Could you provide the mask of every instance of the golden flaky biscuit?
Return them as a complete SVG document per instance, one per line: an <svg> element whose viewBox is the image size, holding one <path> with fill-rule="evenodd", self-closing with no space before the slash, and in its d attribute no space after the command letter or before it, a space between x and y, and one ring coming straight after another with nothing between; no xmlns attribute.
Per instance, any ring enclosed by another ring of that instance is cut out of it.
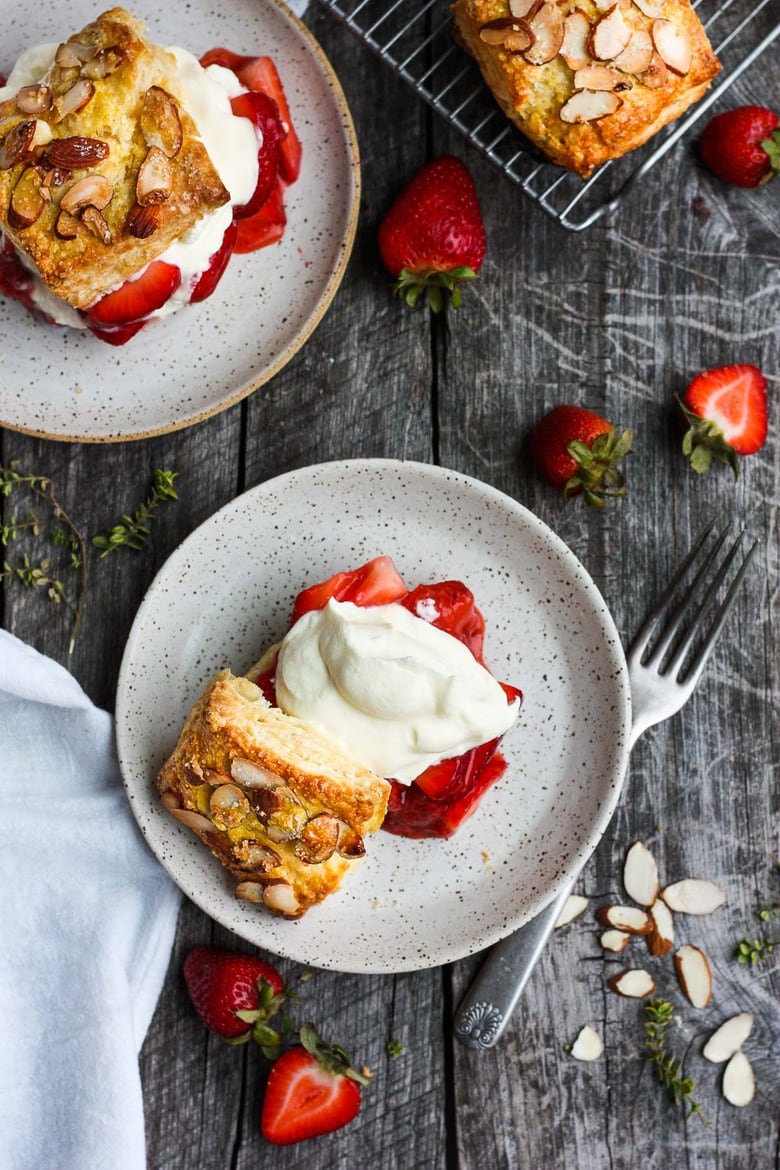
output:
<svg viewBox="0 0 780 1170"><path fill-rule="evenodd" d="M701 97L720 68L699 19L686 0L503 0L456 0L453 10L457 38L476 59L486 81L505 113L551 160L587 178L600 164L639 147Z"/></svg>
<svg viewBox="0 0 780 1170"><path fill-rule="evenodd" d="M169 52L145 40L143 26L122 8L112 8L60 45L55 62L39 85L27 87L0 105L0 228L32 262L51 291L76 308L85 308L156 258L202 216L228 202L229 195L207 153L193 121L174 96L176 60Z"/></svg>
<svg viewBox="0 0 780 1170"><path fill-rule="evenodd" d="M237 880L236 896L263 904L283 917L296 918L338 888L348 871L356 866L365 853L363 838L381 827L391 786L345 753L335 743L303 721L269 705L258 687L249 680L222 670L205 690L188 718L175 749L159 773L157 783L164 804L183 823L194 830Z"/></svg>

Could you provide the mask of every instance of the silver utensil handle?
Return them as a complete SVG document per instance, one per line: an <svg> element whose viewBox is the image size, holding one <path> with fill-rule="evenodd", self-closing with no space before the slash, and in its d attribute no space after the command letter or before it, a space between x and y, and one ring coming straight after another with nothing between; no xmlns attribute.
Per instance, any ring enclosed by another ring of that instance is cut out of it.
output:
<svg viewBox="0 0 780 1170"><path fill-rule="evenodd" d="M532 920L493 947L456 1012L454 1024L455 1035L464 1046L476 1049L486 1049L496 1045L533 970L574 883L573 878L553 902Z"/></svg>

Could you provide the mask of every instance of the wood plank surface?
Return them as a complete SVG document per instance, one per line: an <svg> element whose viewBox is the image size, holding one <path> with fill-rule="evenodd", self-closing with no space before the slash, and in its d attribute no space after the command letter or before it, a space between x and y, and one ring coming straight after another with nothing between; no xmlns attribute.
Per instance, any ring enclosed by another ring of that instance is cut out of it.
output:
<svg viewBox="0 0 780 1170"><path fill-rule="evenodd" d="M464 1049L452 1037L452 1016L482 957L415 974L363 976L280 965L309 1014L375 1074L356 1122L326 1139L284 1149L270 1148L258 1135L265 1062L258 1052L228 1048L205 1034L187 1000L180 969L186 952L202 942L250 949L185 902L167 980L141 1056L150 1170L224 1170L371 1167L375 1170L662 1170L766 1170L779 1164L780 1033L777 961L742 967L732 958L736 939L757 933L756 906L780 901L778 822L778 395L780 362L780 184L753 193L725 187L700 169L690 144L678 145L614 214L580 235L564 232L468 146L317 6L305 18L337 70L355 120L362 155L363 199L355 249L340 292L314 335L281 373L242 404L185 431L119 446L61 444L3 431L2 460L50 476L68 513L90 535L139 503L155 467L175 469L180 502L161 509L148 550L101 560L90 548L87 605L74 653L68 661L69 614L21 587L3 592L3 625L68 666L99 705L112 707L123 645L144 592L171 550L217 508L245 489L292 468L333 459L376 456L439 462L492 484L530 508L572 548L599 586L626 642L704 520L716 514L762 541L753 569L700 688L681 714L648 732L634 748L622 803L576 887L592 900L587 915L554 935L499 1046L483 1053ZM698 1014L679 995L670 958L648 960L639 941L627 953L654 972L659 992L679 1009L671 1046L684 1058L705 1118L688 1120L666 1098L643 1055L642 1007L605 989L624 957L604 957L591 911L622 895L620 872L625 848L637 838L651 846L665 882L696 874L722 883L728 901L714 916L678 921L679 936L702 947L712 961L715 989L711 1006ZM447 153L462 156L475 176L488 231L488 260L459 313L440 320L392 301L375 242L380 217L402 184L426 159ZM724 467L697 478L683 459L673 397L699 369L737 361L756 362L770 378L770 440L734 480ZM562 501L533 474L525 445L531 426L548 408L564 400L585 403L636 434L628 497L601 511ZM747 1009L756 1015L747 1050L756 1070L757 1100L743 1111L726 1105L719 1092L720 1071L700 1058L703 1039L724 1017ZM767 53L722 105L779 100L775 57ZM605 1055L591 1065L575 1062L564 1048L587 1021L605 1038ZM395 1059L385 1049L394 1037L404 1045Z"/></svg>

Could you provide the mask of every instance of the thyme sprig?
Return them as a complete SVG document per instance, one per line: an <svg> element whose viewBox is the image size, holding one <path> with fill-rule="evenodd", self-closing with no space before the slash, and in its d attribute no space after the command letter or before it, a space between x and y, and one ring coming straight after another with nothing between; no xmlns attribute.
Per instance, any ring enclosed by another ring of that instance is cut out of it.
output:
<svg viewBox="0 0 780 1170"><path fill-rule="evenodd" d="M55 496L50 478L21 471L18 462L14 460L7 466L0 466L0 497L9 498L15 492L26 491L45 504L51 513L51 518L59 523L49 534L54 546L68 549L71 567L79 571L79 583L75 599L71 599L62 580L55 574L51 557L45 556L35 563L27 553L16 559L8 555L3 559L0 582L9 583L15 581L32 589L44 589L51 600L57 604L65 604L72 612L72 621L68 652L72 654L82 614L87 585L87 563L84 537ZM6 549L26 534L39 537L44 523L32 509L28 509L22 516L12 513L11 518L0 525L0 543Z"/></svg>
<svg viewBox="0 0 780 1170"><path fill-rule="evenodd" d="M138 552L148 543L150 535L150 525L156 510L162 503L179 498L173 486L177 473L157 468L146 498L133 515L123 515L120 521L104 533L94 536L91 543L101 551L101 559L119 547L126 547Z"/></svg>
<svg viewBox="0 0 780 1170"><path fill-rule="evenodd" d="M667 1051L666 1044L666 1033L674 1018L674 1008L669 1002L662 1000L651 1000L644 1007L646 1040L645 1054L652 1063L655 1077L666 1090L675 1105L687 1107L686 1120L696 1113L701 1116L699 1104L691 1096L695 1084L691 1077L682 1075L682 1059Z"/></svg>
<svg viewBox="0 0 780 1170"><path fill-rule="evenodd" d="M740 939L736 945L734 955L738 963L745 965L754 965L769 958L774 952L774 947L780 944L780 939L769 938L766 934L762 933L756 937L751 938L747 937ZM774 919L780 917L780 904L764 905L755 911L757 917L762 923L768 923Z"/></svg>

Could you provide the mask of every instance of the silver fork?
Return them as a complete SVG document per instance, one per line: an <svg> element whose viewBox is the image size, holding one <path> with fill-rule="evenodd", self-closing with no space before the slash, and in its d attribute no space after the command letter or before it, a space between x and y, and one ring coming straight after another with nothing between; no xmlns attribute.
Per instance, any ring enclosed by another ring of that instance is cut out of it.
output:
<svg viewBox="0 0 780 1170"><path fill-rule="evenodd" d="M718 608L710 615L711 607L740 550L744 535L741 531L714 568L725 547L729 526L720 531L713 545L707 550L708 539L715 525L714 519L701 533L635 636L627 655L633 715L630 737L631 748L645 730L678 712L695 689L736 598L758 544L755 540L745 553ZM500 1038L576 880L576 875L547 908L525 925L493 947L456 1012L454 1027L456 1037L467 1047L483 1050L494 1046ZM674 604L678 591L689 570L699 562L686 590Z"/></svg>

